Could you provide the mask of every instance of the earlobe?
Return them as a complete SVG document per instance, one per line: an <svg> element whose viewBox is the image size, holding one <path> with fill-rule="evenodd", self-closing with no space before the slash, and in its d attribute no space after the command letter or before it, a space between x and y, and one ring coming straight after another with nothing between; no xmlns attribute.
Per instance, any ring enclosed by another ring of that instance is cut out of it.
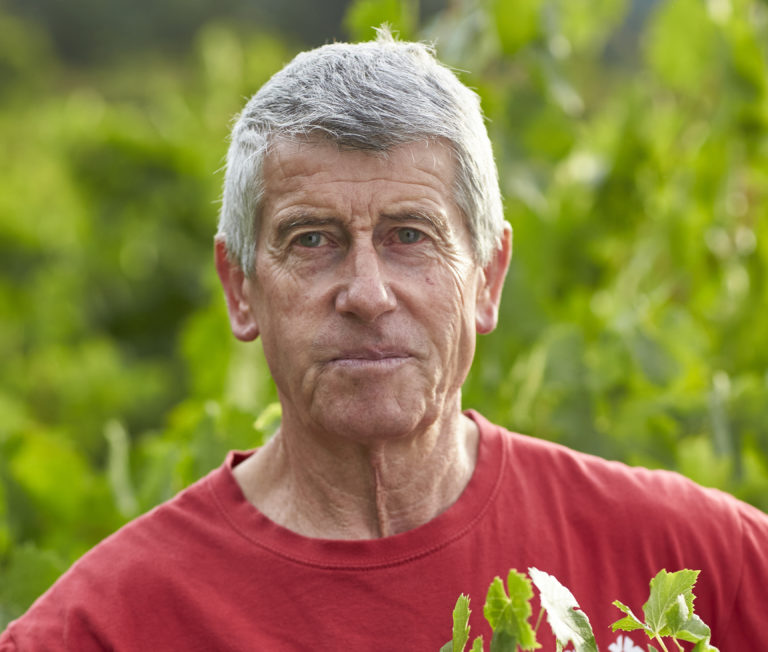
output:
<svg viewBox="0 0 768 652"><path fill-rule="evenodd" d="M511 258L512 238L512 231L509 224L505 222L503 232L501 236L499 245L495 251L491 260L482 270L480 286L478 290L476 312L476 329L479 334L487 334L495 329L498 319L498 313L504 282Z"/></svg>
<svg viewBox="0 0 768 652"><path fill-rule="evenodd" d="M258 322L248 299L247 292L249 282L243 270L238 263L232 261L228 254L224 240L217 237L214 244L215 262L216 269L224 291L231 328L234 336L243 341L251 341L256 339L259 334Z"/></svg>

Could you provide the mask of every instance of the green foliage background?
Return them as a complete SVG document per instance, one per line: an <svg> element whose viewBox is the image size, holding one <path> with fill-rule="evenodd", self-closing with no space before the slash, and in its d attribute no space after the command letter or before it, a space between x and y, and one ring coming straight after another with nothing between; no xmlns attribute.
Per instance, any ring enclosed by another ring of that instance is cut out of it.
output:
<svg viewBox="0 0 768 652"><path fill-rule="evenodd" d="M516 244L498 331L479 341L476 363L465 389L465 403L510 428L629 463L671 468L768 509L768 157L768 4L759 0L663 0L654 4L621 0L457 0L424 18L415 1L357 0L343 23L351 39L371 38L370 26L388 20L404 37L436 40L438 52L483 97ZM258 346L241 345L231 336L213 270L211 249L228 124L247 97L303 45L244 25L207 22L186 55L162 55L150 49L88 65L63 64L41 25L0 6L0 627L19 614L78 556L129 519L163 501L220 463L228 449L257 446L280 418L276 397Z"/></svg>

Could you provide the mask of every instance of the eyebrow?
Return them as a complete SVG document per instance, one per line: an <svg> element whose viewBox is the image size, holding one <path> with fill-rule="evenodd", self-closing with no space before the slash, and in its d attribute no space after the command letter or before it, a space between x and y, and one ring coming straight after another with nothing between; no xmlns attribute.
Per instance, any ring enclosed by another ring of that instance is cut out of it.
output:
<svg viewBox="0 0 768 652"><path fill-rule="evenodd" d="M429 212L416 209L407 209L391 213L384 213L382 217L395 222L419 222L427 224L432 227L440 234L445 235L450 231L447 221L444 216L438 213Z"/></svg>

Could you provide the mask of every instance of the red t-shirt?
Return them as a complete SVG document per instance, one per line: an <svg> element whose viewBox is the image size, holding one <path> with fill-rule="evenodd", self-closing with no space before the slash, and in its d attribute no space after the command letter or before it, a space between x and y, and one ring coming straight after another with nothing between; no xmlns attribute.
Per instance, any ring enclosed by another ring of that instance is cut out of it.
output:
<svg viewBox="0 0 768 652"><path fill-rule="evenodd" d="M648 582L659 570L700 569L695 609L713 629L712 642L723 652L741 652L766 646L768 622L761 610L768 579L768 516L720 492L703 489L674 473L631 468L506 431L469 412L481 429L477 468L466 490L452 507L422 527L383 540L335 541L304 538L271 522L246 501L231 471L247 454L231 454L224 465L166 503L129 524L87 553L0 637L0 652L15 650L185 650L396 650L435 651L451 637L452 609L460 592L471 595L471 637L482 633L488 646L491 634L481 612L492 577L534 566L556 576L574 595L590 618L602 652L645 651L644 635L611 633L610 623L622 616L611 603L618 598L639 613L648 595ZM544 650L554 650L554 640L545 622L538 631Z"/></svg>

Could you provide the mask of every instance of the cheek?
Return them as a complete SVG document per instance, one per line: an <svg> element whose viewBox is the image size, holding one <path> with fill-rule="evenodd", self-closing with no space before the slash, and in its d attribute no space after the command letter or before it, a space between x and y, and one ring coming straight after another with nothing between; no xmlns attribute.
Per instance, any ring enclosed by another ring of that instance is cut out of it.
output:
<svg viewBox="0 0 768 652"><path fill-rule="evenodd" d="M475 309L476 289L475 278L471 271L462 276L452 269L451 281L443 301L443 317L445 325L446 335L449 339L446 345L452 350L460 366L465 366L467 356L471 357L474 350L475 334Z"/></svg>
<svg viewBox="0 0 768 652"><path fill-rule="evenodd" d="M302 308L308 304L309 296L306 282L302 283L295 273L286 270L280 265L262 263L256 267L257 281L257 304L261 319L265 322L285 322L289 325L294 322L297 314L301 314Z"/></svg>
<svg viewBox="0 0 768 652"><path fill-rule="evenodd" d="M424 317L428 322L433 337L441 349L441 357L460 355L468 337L474 337L474 294L472 286L467 284L466 280L458 278L452 274L448 274L437 282L434 277L425 279L423 299L425 310Z"/></svg>

